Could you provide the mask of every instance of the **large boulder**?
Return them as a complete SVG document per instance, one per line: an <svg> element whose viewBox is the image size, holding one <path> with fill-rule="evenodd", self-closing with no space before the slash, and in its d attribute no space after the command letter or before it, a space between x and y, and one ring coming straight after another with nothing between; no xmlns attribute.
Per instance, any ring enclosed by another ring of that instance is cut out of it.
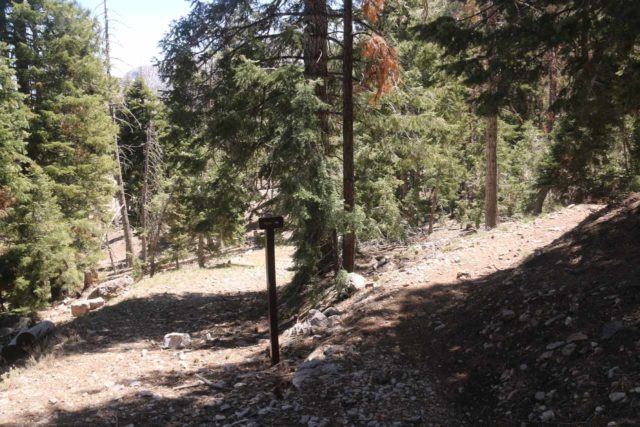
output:
<svg viewBox="0 0 640 427"><path fill-rule="evenodd" d="M94 310L99 308L105 305L105 301L103 298L99 297L97 298L91 299L86 302L88 302L90 306L90 310Z"/></svg>
<svg viewBox="0 0 640 427"><path fill-rule="evenodd" d="M71 314L75 317L80 317L85 315L88 314L91 309L90 304L89 302L85 300L80 300L82 301L77 301L72 303L70 307L71 311Z"/></svg>
<svg viewBox="0 0 640 427"><path fill-rule="evenodd" d="M134 282L133 278L129 276L124 276L119 278L108 281L101 284L99 286L92 290L88 297L89 299L102 298L106 300L114 298L123 293L125 289L133 284Z"/></svg>

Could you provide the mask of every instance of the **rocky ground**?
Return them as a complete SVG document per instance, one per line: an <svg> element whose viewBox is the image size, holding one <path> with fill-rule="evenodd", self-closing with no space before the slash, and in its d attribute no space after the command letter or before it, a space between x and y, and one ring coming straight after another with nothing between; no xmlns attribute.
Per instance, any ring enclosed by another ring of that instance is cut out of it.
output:
<svg viewBox="0 0 640 427"><path fill-rule="evenodd" d="M638 203L634 198L621 208L603 209L594 205L573 206L530 222L507 223L490 232L472 232L444 226L429 238L416 235L408 246L363 248L359 273L364 277L351 297L337 304L321 296L298 318L283 322L282 363L273 368L268 361L264 256L261 250L237 251L203 269L188 268L147 279L83 317L72 319L66 305L42 314L60 325L59 332L33 360L4 374L0 386L0 424L5 425L218 425L287 426L536 425L544 422L601 425L633 425L640 395L638 316ZM185 349L162 349L164 335L171 332L189 333L193 343ZM278 281L283 285L289 278L291 248L278 248Z"/></svg>

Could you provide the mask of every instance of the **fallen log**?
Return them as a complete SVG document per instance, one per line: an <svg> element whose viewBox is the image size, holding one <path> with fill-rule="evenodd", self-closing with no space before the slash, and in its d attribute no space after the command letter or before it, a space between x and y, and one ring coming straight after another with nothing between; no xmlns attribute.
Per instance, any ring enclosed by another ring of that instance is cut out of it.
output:
<svg viewBox="0 0 640 427"><path fill-rule="evenodd" d="M14 336L10 343L1 350L1 356L6 360L11 363L19 359L26 357L33 346L55 331L55 324L50 321L43 321L30 328L24 328Z"/></svg>
<svg viewBox="0 0 640 427"><path fill-rule="evenodd" d="M44 321L18 334L10 344L10 345L14 344L23 349L28 349L55 331L55 324L50 321Z"/></svg>

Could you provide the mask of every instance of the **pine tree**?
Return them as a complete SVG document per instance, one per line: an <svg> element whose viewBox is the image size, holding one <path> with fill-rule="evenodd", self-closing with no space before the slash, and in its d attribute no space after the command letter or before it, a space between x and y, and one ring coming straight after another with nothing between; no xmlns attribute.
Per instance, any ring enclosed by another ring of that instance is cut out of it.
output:
<svg viewBox="0 0 640 427"><path fill-rule="evenodd" d="M13 72L6 57L0 61L0 184L0 233L0 310L7 300L13 308L24 306L38 306L50 300L52 291L59 292L74 285L79 279L79 273L69 261L74 255L71 246L72 241L69 231L51 190L53 183L40 168L26 156L26 131L31 114L23 104L23 95L18 92Z"/></svg>
<svg viewBox="0 0 640 427"><path fill-rule="evenodd" d="M108 219L109 202L112 191L112 144L114 133L107 107L107 89L109 84L100 55L100 41L97 24L86 11L73 4L56 0L7 3L3 11L8 24L1 29L3 39L8 41L19 90L24 94L24 101L30 110L25 154L28 161L25 173L33 185L20 206L20 215L12 225L15 239L11 251L14 260L12 280L21 304L40 303L57 294L77 290L82 281L79 273L93 266L97 259L102 238L102 226ZM25 295L31 295L35 298L31 301Z"/></svg>

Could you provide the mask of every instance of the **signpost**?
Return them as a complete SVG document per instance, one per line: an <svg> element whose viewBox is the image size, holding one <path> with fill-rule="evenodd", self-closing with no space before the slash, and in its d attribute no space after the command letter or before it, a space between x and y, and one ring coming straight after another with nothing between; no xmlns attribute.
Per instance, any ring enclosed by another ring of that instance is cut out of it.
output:
<svg viewBox="0 0 640 427"><path fill-rule="evenodd" d="M284 227L284 221L282 217L266 217L259 219L259 228L266 231L266 263L268 296L269 316L270 326L271 358L273 366L280 362L278 337L279 336L278 329L277 299L276 286L275 253L275 229Z"/></svg>

